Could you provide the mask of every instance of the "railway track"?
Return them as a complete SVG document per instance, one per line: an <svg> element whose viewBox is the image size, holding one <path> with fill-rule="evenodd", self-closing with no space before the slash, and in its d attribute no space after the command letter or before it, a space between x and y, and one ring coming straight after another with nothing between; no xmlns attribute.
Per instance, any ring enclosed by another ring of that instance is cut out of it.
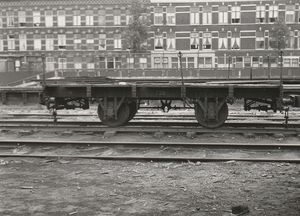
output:
<svg viewBox="0 0 300 216"><path fill-rule="evenodd" d="M188 113L167 114L163 113L159 114L139 113L133 118L134 122L140 122L138 121L149 122L167 122L171 121L184 122L188 121L192 122L197 123L195 115L187 112ZM238 122L254 122L252 121L263 123L267 122L271 122L270 125L274 122L285 122L285 119L283 115L273 114L265 114L259 115L243 113L244 114L231 114L228 116L227 123ZM9 114L4 114L0 115L0 119L8 119L6 120L15 119L29 119L27 118L34 119L53 119L53 116L51 114L39 113L13 113ZM79 114L59 114L57 117L58 121L71 119L69 120L79 119L82 117L92 120L96 119L95 120L99 122L99 117L95 114L86 114L83 113ZM294 123L300 122L300 117L295 113L291 113L288 118L288 121Z"/></svg>
<svg viewBox="0 0 300 216"><path fill-rule="evenodd" d="M113 142L57 141L13 140L0 140L0 146L1 152L0 157L29 157L44 158L51 162L64 159L64 163L66 159L80 159L117 160L133 160L138 161L142 160L151 161L165 161L192 162L227 161L242 161L265 162L279 162L300 163L300 144L286 144L270 143L264 144L242 143L189 143L180 142L176 143L172 142Z"/></svg>
<svg viewBox="0 0 300 216"><path fill-rule="evenodd" d="M166 122L158 121L151 122L139 121L134 121L130 122L125 126L113 128L110 128L97 121L59 121L55 123L50 120L0 120L0 129L5 130L40 130L52 132L53 131L67 131L65 130L81 132L103 132L107 131L126 132L154 132L161 131L171 133L184 133L188 132L207 133L248 133L269 134L280 133L297 135L299 132L299 123L291 123L285 126L283 123L273 122L264 123L258 122L231 122L226 123L221 127L213 129L209 129L201 126L196 122L184 121L164 121Z"/></svg>

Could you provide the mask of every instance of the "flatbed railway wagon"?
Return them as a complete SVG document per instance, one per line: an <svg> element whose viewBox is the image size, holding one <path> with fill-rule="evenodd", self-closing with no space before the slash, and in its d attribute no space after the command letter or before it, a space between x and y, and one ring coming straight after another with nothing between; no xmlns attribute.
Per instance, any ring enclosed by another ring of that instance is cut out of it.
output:
<svg viewBox="0 0 300 216"><path fill-rule="evenodd" d="M76 108L89 109L90 103L96 101L98 104L98 116L103 123L109 127L116 127L126 125L135 115L140 108L141 101L157 101L161 104L159 108L165 111L179 107L173 103L181 100L183 107L189 107L195 109L195 117L201 126L209 128L215 128L221 126L226 120L228 116L228 104L233 104L236 99L244 99L244 109L249 110L253 109L266 111L270 110L277 111L284 111L283 96L283 86L281 80L275 80L221 81L185 80L176 79L172 80L131 79L123 80L103 78L97 78L77 79L75 78L46 82L43 87L42 96L42 103L46 105L48 109L52 109L55 118L57 114L56 111L60 109L74 109Z"/></svg>

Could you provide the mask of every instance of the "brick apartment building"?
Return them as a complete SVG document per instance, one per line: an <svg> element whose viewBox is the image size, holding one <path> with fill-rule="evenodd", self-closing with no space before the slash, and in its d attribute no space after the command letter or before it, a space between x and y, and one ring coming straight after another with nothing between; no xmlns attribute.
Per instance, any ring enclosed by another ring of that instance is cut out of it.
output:
<svg viewBox="0 0 300 216"><path fill-rule="evenodd" d="M288 46L284 51L284 67L299 67L300 45L300 23L299 0L255 1L241 0L233 1L223 0L225 1L211 0L205 1L199 0L189 1L167 0L151 0L151 6L150 6L152 25L151 39L152 55L152 67L162 67L173 68L178 67L178 61L177 52L180 51L184 54L182 58L182 66L186 68L221 68L228 67L229 58L233 67L268 67L269 62L271 67L278 67L278 53L269 48L269 40L270 36L269 31L276 18L281 16L285 18L286 23L290 29L290 38L288 38Z"/></svg>
<svg viewBox="0 0 300 216"><path fill-rule="evenodd" d="M133 67L132 62L134 62L130 51L122 46L122 33L128 23L130 14L129 9L131 0L53 0L49 1L45 0L30 0L26 1L20 0L0 0L0 71L42 71L42 61L41 54L45 53L46 67L46 71L59 70L65 70L64 75L68 76L68 69L94 73L96 69L107 68L124 68ZM138 59L143 67L147 67L147 56L140 55Z"/></svg>
<svg viewBox="0 0 300 216"><path fill-rule="evenodd" d="M26 0L0 0L0 72L0 76L4 77L4 72L21 71L24 77L42 71L42 61L41 54L45 53L46 71L64 71L64 75L74 75L73 71L77 71L76 75L84 74L101 75L100 70L106 69L141 68L179 68L178 54L179 50L183 53L182 60L182 68L213 69L227 68L230 62L232 68L265 67L278 67L278 52L269 48L270 29L275 20L280 16L284 17L290 29L289 45L284 51L284 67L299 68L300 46L300 17L298 0L262 0L258 1L238 0L234 1L226 0L221 1L213 0L204 1L200 0L185 1L173 0L143 0L147 8L150 24L149 39L147 43L148 51L143 54L133 54L123 45L122 34L130 18L130 0Z"/></svg>

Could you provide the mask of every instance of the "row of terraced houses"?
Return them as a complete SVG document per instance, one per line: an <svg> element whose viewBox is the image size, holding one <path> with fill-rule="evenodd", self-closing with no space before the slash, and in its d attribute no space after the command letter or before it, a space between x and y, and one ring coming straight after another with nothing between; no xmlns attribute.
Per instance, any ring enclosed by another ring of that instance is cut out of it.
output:
<svg viewBox="0 0 300 216"><path fill-rule="evenodd" d="M290 30L290 36L287 40L288 45L283 54L283 67L296 68L300 66L300 13L298 0L262 0L258 1L240 0L233 1L229 0L209 0L205 1L199 0L184 1L174 0L142 0L148 11L145 15L149 21L149 35L147 43L147 51L143 53L135 53L123 46L124 42L122 35L130 19L130 0L18 0L0 0L0 81L4 79L4 74L8 74L9 79L16 76L29 76L42 71L43 66L41 55L45 53L45 71L63 71L66 76L68 71L77 71L77 76L89 72L101 75L101 71L113 69L126 69L130 68L151 69L161 69L178 68L180 64L178 56L179 51L183 52L182 61L182 68L213 69L227 68L229 64L233 68L277 67L280 63L277 51L271 49L269 45L271 26L278 17L283 17Z"/></svg>

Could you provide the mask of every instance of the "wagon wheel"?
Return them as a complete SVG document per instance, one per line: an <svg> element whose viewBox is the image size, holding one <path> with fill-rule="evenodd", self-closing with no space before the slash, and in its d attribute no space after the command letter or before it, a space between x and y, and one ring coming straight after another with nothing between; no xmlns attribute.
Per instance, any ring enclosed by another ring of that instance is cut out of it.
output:
<svg viewBox="0 0 300 216"><path fill-rule="evenodd" d="M135 114L136 114L138 109L137 108L137 104L134 100L133 102L129 104L130 113L128 119L128 121L126 122L128 122L134 118Z"/></svg>
<svg viewBox="0 0 300 216"><path fill-rule="evenodd" d="M220 126L227 120L228 114L228 108L227 103L224 103L220 109L218 113L218 118L216 119L205 119L204 114L204 112L200 105L197 103L195 106L195 112L196 118L199 124L205 127L210 128L216 128ZM211 101L210 103L212 103Z"/></svg>
<svg viewBox="0 0 300 216"><path fill-rule="evenodd" d="M129 117L130 113L130 109L128 103L122 103L117 112L117 120L115 117L111 118L107 117L108 118L104 118L104 111L100 105L98 105L98 114L99 118L103 124L107 125L109 127L117 127L122 125L126 123Z"/></svg>

